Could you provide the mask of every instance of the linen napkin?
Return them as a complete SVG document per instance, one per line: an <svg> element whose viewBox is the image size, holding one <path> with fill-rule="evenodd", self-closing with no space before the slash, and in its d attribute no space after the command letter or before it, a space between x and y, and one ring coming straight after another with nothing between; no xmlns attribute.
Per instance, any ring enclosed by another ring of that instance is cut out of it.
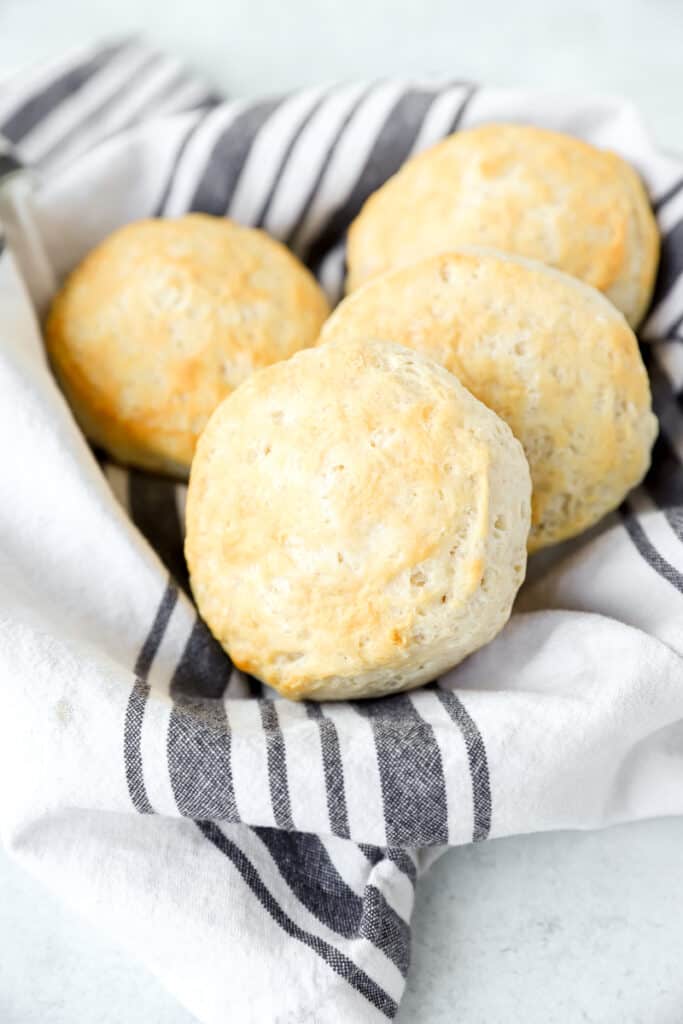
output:
<svg viewBox="0 0 683 1024"><path fill-rule="evenodd" d="M14 857L69 905L135 953L200 1021L292 1024L383 1021L396 1016L410 960L410 919L417 877L445 847L517 833L562 828L587 828L683 811L683 164L654 145L632 107L618 100L482 88L458 81L345 83L260 99L221 100L177 62L134 39L79 50L0 85L0 221L0 439L0 833ZM200 210L260 226L287 243L314 270L333 301L342 294L345 230L365 199L412 154L455 130L489 120L525 121L562 130L618 151L636 166L650 190L663 236L662 262L653 307L640 333L661 426L647 482L588 536L534 558L514 616L497 640L428 688L379 700L326 704L284 702L235 669L198 618L190 598L182 552L184 486L111 464L87 447L51 375L40 338L39 320L62 277L107 233L130 219Z"/></svg>

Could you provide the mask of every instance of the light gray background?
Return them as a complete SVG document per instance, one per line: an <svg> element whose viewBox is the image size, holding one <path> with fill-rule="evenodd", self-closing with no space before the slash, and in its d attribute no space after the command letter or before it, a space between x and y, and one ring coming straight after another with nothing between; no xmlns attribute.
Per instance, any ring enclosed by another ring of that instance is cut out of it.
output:
<svg viewBox="0 0 683 1024"><path fill-rule="evenodd" d="M444 74L500 84L527 84L562 91L598 91L624 94L638 104L666 148L683 150L683 4L676 0L625 0L555 3L550 0L467 0L190 0L0 0L0 76L97 36L136 30L180 54L231 95L279 90L321 80L396 74ZM422 885L415 920L414 960L400 1024L679 1024L683 1019L683 886L680 881L683 820L645 823L599 833L522 837L451 852L436 865ZM0 1023L11 1024L191 1024L191 1019L144 970L72 916L11 864L0 850Z"/></svg>

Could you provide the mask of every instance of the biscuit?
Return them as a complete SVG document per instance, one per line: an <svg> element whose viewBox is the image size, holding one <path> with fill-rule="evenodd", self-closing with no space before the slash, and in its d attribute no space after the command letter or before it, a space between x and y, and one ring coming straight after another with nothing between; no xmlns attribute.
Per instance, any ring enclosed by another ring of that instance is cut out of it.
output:
<svg viewBox="0 0 683 1024"><path fill-rule="evenodd" d="M412 263L430 255L467 246L485 246L535 259L569 273L603 292L635 327L641 320L651 299L659 252L658 231L643 185L632 167L616 155L566 135L530 126L510 124L488 124L452 135L408 161L401 170L369 198L348 232L348 287L349 292L376 274Z"/></svg>
<svg viewBox="0 0 683 1024"><path fill-rule="evenodd" d="M312 276L287 249L261 231L242 227L224 218L194 214L175 219L139 220L109 235L73 272L55 299L46 321L46 344L55 373L85 434L120 462L186 477L197 439L213 409L254 370L280 360L313 343L328 312L328 304Z"/></svg>
<svg viewBox="0 0 683 1024"><path fill-rule="evenodd" d="M408 689L433 678L491 639L504 624L525 571L531 481L522 449L505 423L470 394L451 374L424 356L401 346L363 340L311 349L254 375L217 408L198 444L188 489L186 552L194 595L202 617L238 667L255 675L290 698L337 699L373 696Z"/></svg>
<svg viewBox="0 0 683 1024"><path fill-rule="evenodd" d="M472 250L434 256L420 263L376 278L343 301L325 325L319 342L364 338L392 340L419 350L452 371L468 389L506 421L523 446L530 464L533 488L530 551L580 533L617 505L646 472L657 427L651 408L649 383L634 334L622 316L600 293L577 280L541 264L494 252Z"/></svg>

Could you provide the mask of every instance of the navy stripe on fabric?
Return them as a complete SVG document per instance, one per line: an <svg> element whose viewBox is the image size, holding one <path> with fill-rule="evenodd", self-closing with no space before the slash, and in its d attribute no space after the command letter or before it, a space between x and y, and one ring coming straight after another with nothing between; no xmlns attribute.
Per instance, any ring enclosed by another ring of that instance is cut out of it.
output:
<svg viewBox="0 0 683 1024"><path fill-rule="evenodd" d="M233 668L232 661L201 619L196 618L189 637L171 680L171 692L175 699L183 696L191 698L218 699L222 698L228 687Z"/></svg>
<svg viewBox="0 0 683 1024"><path fill-rule="evenodd" d="M417 877L417 871L415 863L411 857L406 851L399 848L391 847L386 849L386 858L393 863L415 884Z"/></svg>
<svg viewBox="0 0 683 1024"><path fill-rule="evenodd" d="M283 240L285 244L292 245L302 225L305 221L311 207L318 193L325 174L346 130L373 90L372 85L362 93L351 107L343 119L333 140L324 156L314 180L311 185L295 222Z"/></svg>
<svg viewBox="0 0 683 1024"><path fill-rule="evenodd" d="M284 738L280 726L276 707L274 701L267 699L261 699L259 705L262 725L266 739L268 776L271 800L275 822L280 829L294 830L290 801Z"/></svg>
<svg viewBox="0 0 683 1024"><path fill-rule="evenodd" d="M128 472L128 501L131 518L157 553L165 566L185 592L189 594L189 577L183 549L183 536L175 496L175 483L168 478L130 468Z"/></svg>
<svg viewBox="0 0 683 1024"><path fill-rule="evenodd" d="M657 340L664 341L681 341L680 335L678 335L678 331L683 323L683 312L670 324L667 327L662 333L662 337Z"/></svg>
<svg viewBox="0 0 683 1024"><path fill-rule="evenodd" d="M652 208L655 213L658 213L662 208L666 204L683 190L683 178L678 180L667 190L660 196L652 200Z"/></svg>
<svg viewBox="0 0 683 1024"><path fill-rule="evenodd" d="M644 482L644 486L661 510L670 510L679 506L683 506L683 467L664 434L660 432L652 449L652 463Z"/></svg>
<svg viewBox="0 0 683 1024"><path fill-rule="evenodd" d="M331 830L334 835L344 838L350 838L350 831L345 789L344 772L337 729L333 722L325 716L321 707L317 702L306 702L306 709L308 716L317 722L320 738L328 814Z"/></svg>
<svg viewBox="0 0 683 1024"><path fill-rule="evenodd" d="M259 698L263 696L263 683L257 678L249 673L241 672L242 675L248 688L250 697Z"/></svg>
<svg viewBox="0 0 683 1024"><path fill-rule="evenodd" d="M367 885L364 891L363 902L363 913L359 935L387 954L405 979L410 965L411 951L411 933L409 925L390 907L380 890L373 885Z"/></svg>
<svg viewBox="0 0 683 1024"><path fill-rule="evenodd" d="M313 105L296 129L288 144L279 164L278 168L267 196L257 217L252 226L259 227L263 225L276 194L279 183L296 144L307 126L328 97L324 95Z"/></svg>
<svg viewBox="0 0 683 1024"><path fill-rule="evenodd" d="M315 271L328 251L342 239L350 223L357 215L368 197L399 169L410 154L426 114L434 98L434 91L410 90L400 97L388 115L378 134L356 182L347 199L332 215L324 228L311 245L306 256L306 262Z"/></svg>
<svg viewBox="0 0 683 1024"><path fill-rule="evenodd" d="M231 735L225 707L222 699L229 685L233 667L229 657L201 619L197 617L171 680L170 689L174 704L170 717L167 739L167 753L169 776L179 812L188 817L213 817L233 821L239 820L234 790L231 761Z"/></svg>
<svg viewBox="0 0 683 1024"><path fill-rule="evenodd" d="M373 733L383 798L387 846L444 845L448 840L448 824L445 783L441 755L432 726L421 718L407 695L398 695L381 699L350 702L358 714L369 719Z"/></svg>
<svg viewBox="0 0 683 1024"><path fill-rule="evenodd" d="M189 77L186 70L181 70L171 80L155 91L142 106L138 107L130 117L126 118L119 130L124 130L151 117L158 116L167 116L194 111L205 111L218 105L223 102L223 98L218 96L212 91L206 90L196 98L179 102L177 97L173 98L177 92L182 95L189 85L196 86L194 80Z"/></svg>
<svg viewBox="0 0 683 1024"><path fill-rule="evenodd" d="M467 753L473 793L473 841L478 842L487 839L490 833L492 810L492 801L487 757L483 739L475 722L459 698L451 691L442 689L437 686L435 692L452 720L459 726L464 740Z"/></svg>
<svg viewBox="0 0 683 1024"><path fill-rule="evenodd" d="M138 655L134 669L136 676L142 680L146 680L153 659L160 645L178 597L178 592L173 582L169 580L165 590L150 630Z"/></svg>
<svg viewBox="0 0 683 1024"><path fill-rule="evenodd" d="M662 556L649 539L637 518L626 507L622 506L620 513L623 524L636 549L649 566L661 577L669 583L683 595L683 574Z"/></svg>
<svg viewBox="0 0 683 1024"><path fill-rule="evenodd" d="M149 632L138 655L134 669L136 679L130 694L126 710L124 725L124 764L128 791L134 807L141 813L152 813L153 809L148 797L144 781L141 748L142 726L146 704L149 694L149 688L146 681L152 662L160 645L178 596L176 587L169 580Z"/></svg>
<svg viewBox="0 0 683 1024"><path fill-rule="evenodd" d="M375 864L382 860L386 859L392 862L411 882L416 883L417 871L415 863L407 852L399 848L385 848L364 844L358 844L360 850L371 863Z"/></svg>
<svg viewBox="0 0 683 1024"><path fill-rule="evenodd" d="M683 542L683 505L679 505L678 507L670 508L665 511L665 515L669 524L679 541Z"/></svg>
<svg viewBox="0 0 683 1024"><path fill-rule="evenodd" d="M104 98L51 146L47 151L41 152L40 160L46 162L51 160L58 155L60 151L90 127L97 124L102 118L105 112L116 106L125 96L136 90L152 68L159 64L161 59L158 54L152 54L143 61L142 65L130 73L124 85L117 88L115 92L108 95Z"/></svg>
<svg viewBox="0 0 683 1024"><path fill-rule="evenodd" d="M404 976L407 972L410 956L410 930L408 925L387 902L382 893L372 885L366 886L362 898L354 892L340 876L325 847L317 836L268 828L253 828L255 833L268 849L283 878L299 901L325 926L346 938L362 937L380 949L394 963Z"/></svg>
<svg viewBox="0 0 683 1024"><path fill-rule="evenodd" d="M62 103L80 89L111 60L130 45L130 40L125 40L102 49L89 58L53 80L38 93L25 101L0 127L0 133L15 144L19 142Z"/></svg>
<svg viewBox="0 0 683 1024"><path fill-rule="evenodd" d="M675 393L670 379L654 356L651 345L641 345L643 359L649 375L654 410L661 422L660 431L653 445L650 468L644 481L644 486L659 508L664 510L675 531L678 524L678 516L671 516L671 511L683 506L683 466L667 434L667 428L683 441L683 411L681 407L681 396Z"/></svg>
<svg viewBox="0 0 683 1024"><path fill-rule="evenodd" d="M280 104L281 100L269 100L252 106L238 115L222 134L214 146L195 191L190 205L190 209L220 216L225 215L228 208L256 135Z"/></svg>
<svg viewBox="0 0 683 1024"><path fill-rule="evenodd" d="M338 949L297 925L281 906L264 883L255 867L241 850L210 821L198 821L197 826L208 841L229 859L253 893L270 916L286 934L302 943L316 953L326 964L387 1018L392 1019L399 1009L396 1003L381 986Z"/></svg>
<svg viewBox="0 0 683 1024"><path fill-rule="evenodd" d="M199 130L204 124L208 115L212 111L207 111L198 116L182 138L156 207L153 216L160 217L164 215L170 194L177 176L178 170L182 162L187 149Z"/></svg>
<svg viewBox="0 0 683 1024"><path fill-rule="evenodd" d="M647 342L639 346L640 354L649 376L652 395L653 407L656 412L660 412L670 405L674 399L674 394L670 380L656 359L654 353L652 345Z"/></svg>
<svg viewBox="0 0 683 1024"><path fill-rule="evenodd" d="M671 290L683 271L683 220L681 220L669 231L662 235L659 268L651 308L655 310ZM675 328L669 328L666 334L671 334Z"/></svg>
<svg viewBox="0 0 683 1024"><path fill-rule="evenodd" d="M477 88L474 86L470 86L467 91L465 96L458 110L455 115L451 124L449 130L446 134L449 135L455 133L459 128L467 110L477 92Z"/></svg>
<svg viewBox="0 0 683 1024"><path fill-rule="evenodd" d="M0 152L0 179L18 171L22 169L22 165L11 153L5 152Z"/></svg>
<svg viewBox="0 0 683 1024"><path fill-rule="evenodd" d="M192 818L202 815L208 818L237 822L240 818L235 795L231 761L231 734L224 701L185 696L176 693L175 703L170 718L167 741L168 764L170 780L178 810L182 815Z"/></svg>
<svg viewBox="0 0 683 1024"><path fill-rule="evenodd" d="M645 489L665 515L669 524L679 540L683 540L683 467L665 432L662 428L653 445L651 466L644 481ZM633 544L640 555L654 571L683 594L683 574L659 553L648 537L638 517L624 504L619 510L623 524ZM654 409L662 421L677 429L679 420L683 414L680 410L681 396L676 394L668 377L656 360L650 346L642 345L641 352L650 377Z"/></svg>
<svg viewBox="0 0 683 1024"><path fill-rule="evenodd" d="M233 821L239 820L233 782L231 760L231 735L225 706L222 699L228 688L233 668L231 660L202 620L197 617L171 680L170 690L174 703L170 718L167 739L168 770L178 810L187 817L213 817Z"/></svg>
<svg viewBox="0 0 683 1024"><path fill-rule="evenodd" d="M124 725L124 761L127 787L129 795L134 807L139 813L148 814L154 813L147 794L144 778L141 751L141 737L144 714L149 692L149 686L136 679L130 694L126 710Z"/></svg>

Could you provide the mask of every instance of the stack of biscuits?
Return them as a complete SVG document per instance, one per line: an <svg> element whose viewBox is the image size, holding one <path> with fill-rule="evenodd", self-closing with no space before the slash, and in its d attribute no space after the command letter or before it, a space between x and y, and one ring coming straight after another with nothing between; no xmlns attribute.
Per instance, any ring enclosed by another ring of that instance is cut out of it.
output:
<svg viewBox="0 0 683 1024"><path fill-rule="evenodd" d="M489 124L455 134L411 159L369 199L347 232L348 295L333 312L310 272L280 243L257 230L203 214L128 224L103 241L69 276L48 313L45 334L52 367L81 427L93 443L124 464L188 479L186 555L198 610L236 665L293 699L324 700L369 697L410 689L437 677L491 639L505 624L525 574L527 553L578 535L616 507L646 473L656 432L647 375L634 333L649 304L658 262L659 236L643 185L625 160L565 135L525 125Z"/></svg>

